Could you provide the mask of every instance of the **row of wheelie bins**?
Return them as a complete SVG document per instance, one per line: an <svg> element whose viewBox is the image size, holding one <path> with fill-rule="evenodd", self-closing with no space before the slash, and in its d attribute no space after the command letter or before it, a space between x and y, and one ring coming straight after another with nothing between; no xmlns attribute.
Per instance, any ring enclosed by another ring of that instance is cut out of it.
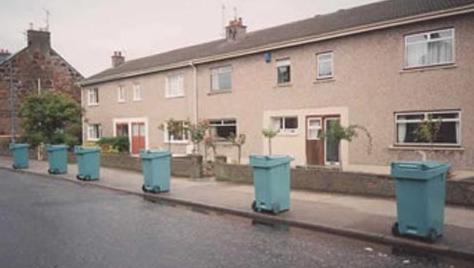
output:
<svg viewBox="0 0 474 268"><path fill-rule="evenodd" d="M444 163L434 162L398 161L391 164L391 176L395 178L395 186L397 205L397 220L392 227L392 233L396 236L407 236L420 237L433 242L443 234L446 177L450 166ZM257 212L266 212L277 214L290 209L290 162L294 159L288 156L266 156L252 155L249 160L253 170L253 177L255 193L255 199L250 207ZM140 155L142 163L144 182L142 190L147 193L155 193L168 192L170 188L171 166L171 155L169 151L147 150L141 150ZM100 148L76 146L75 150L78 166L77 178L81 180L98 180L100 176ZM47 147L49 164L49 174L60 174L67 173L67 145L51 145ZM28 168L28 144L11 144L10 149L14 158L13 168Z"/></svg>

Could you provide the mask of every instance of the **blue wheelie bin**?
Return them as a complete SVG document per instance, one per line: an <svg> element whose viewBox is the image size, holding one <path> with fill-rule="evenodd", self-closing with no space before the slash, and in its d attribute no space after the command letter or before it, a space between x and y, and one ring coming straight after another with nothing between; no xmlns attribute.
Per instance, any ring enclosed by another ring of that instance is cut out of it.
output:
<svg viewBox="0 0 474 268"><path fill-rule="evenodd" d="M78 173L76 177L77 179L90 181L91 180L98 180L100 176L100 148L96 147L87 147L75 146L75 153L78 166Z"/></svg>
<svg viewBox="0 0 474 268"><path fill-rule="evenodd" d="M393 235L397 236L402 235L420 237L432 242L442 235L443 231L444 217L445 193L446 175L449 168L449 164L436 162L426 162L407 161L403 162L393 162L391 165L391 176L395 177L396 183L397 215L397 222L393 225L392 230Z"/></svg>
<svg viewBox="0 0 474 268"><path fill-rule="evenodd" d="M13 162L12 167L15 169L24 169L28 168L29 164L29 144L22 144L12 143L8 146L12 154L13 158Z"/></svg>
<svg viewBox="0 0 474 268"><path fill-rule="evenodd" d="M252 204L252 209L257 212L271 212L275 214L288 210L290 206L290 163L293 159L288 156L264 156L252 155L250 158L250 164L253 169L253 175L255 195L255 199Z"/></svg>
<svg viewBox="0 0 474 268"><path fill-rule="evenodd" d="M145 192L157 193L164 192L168 192L170 188L171 164L171 153L167 151L140 150L140 156L142 164L144 179L144 183L141 189Z"/></svg>
<svg viewBox="0 0 474 268"><path fill-rule="evenodd" d="M68 157L67 153L68 147L69 146L62 144L58 145L48 145L47 147L48 159L49 166L48 173L51 174L66 174L67 172L67 163Z"/></svg>

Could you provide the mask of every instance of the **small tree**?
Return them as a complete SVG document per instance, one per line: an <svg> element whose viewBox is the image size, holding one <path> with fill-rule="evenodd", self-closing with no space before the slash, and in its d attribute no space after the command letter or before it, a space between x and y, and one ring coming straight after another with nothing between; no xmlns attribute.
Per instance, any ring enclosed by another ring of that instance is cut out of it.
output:
<svg viewBox="0 0 474 268"><path fill-rule="evenodd" d="M193 153L198 153L199 151L199 147L200 143L204 140L206 133L210 127L208 121L201 121L196 124L193 124L189 122L186 123L187 129L189 132L190 138L193 144Z"/></svg>
<svg viewBox="0 0 474 268"><path fill-rule="evenodd" d="M420 142L428 143L430 147L430 148L432 152L434 147L433 145L436 140L437 140L441 127L441 120L434 120L432 116L430 115L427 120L422 121L415 131L416 140ZM426 162L427 158L426 153L422 151L418 151L422 156L422 160Z"/></svg>
<svg viewBox="0 0 474 268"><path fill-rule="evenodd" d="M268 140L268 149L269 155L272 155L272 145L271 140L280 132L277 130L275 130L271 128L267 128L269 129L263 129L262 132L263 136L267 138Z"/></svg>
<svg viewBox="0 0 474 268"><path fill-rule="evenodd" d="M207 159L207 155L208 149L211 149L214 157L217 155L217 145L214 138L209 135L204 138L205 157L205 159Z"/></svg>
<svg viewBox="0 0 474 268"><path fill-rule="evenodd" d="M82 111L81 105L69 96L61 93L51 92L45 92L40 95L29 95L22 103L19 112L22 122L24 139L34 148L41 144L56 144L63 143L71 146L79 144L81 140L82 130L82 123L81 119Z"/></svg>
<svg viewBox="0 0 474 268"><path fill-rule="evenodd" d="M368 139L368 154L370 154L372 149L372 137L366 128L362 126L356 125L350 125L347 127L342 126L339 121L331 121L330 124L329 130L320 133L320 138L335 143L338 148L339 158L339 162L342 169L342 162L340 141L345 140L351 142L353 138L358 137L357 129L365 133Z"/></svg>
<svg viewBox="0 0 474 268"><path fill-rule="evenodd" d="M181 135L185 135L186 128L185 123L182 122L184 121L179 121L175 120L172 118L170 118L159 126L159 129L163 131L167 131L168 144L168 148L171 153L171 145L172 145L171 141L172 137L177 137Z"/></svg>
<svg viewBox="0 0 474 268"><path fill-rule="evenodd" d="M234 146L237 147L238 151L238 162L240 165L241 161L241 153L242 147L245 143L246 139L246 135L244 134L240 134L237 136L236 137L235 133L231 133L228 138L227 140Z"/></svg>

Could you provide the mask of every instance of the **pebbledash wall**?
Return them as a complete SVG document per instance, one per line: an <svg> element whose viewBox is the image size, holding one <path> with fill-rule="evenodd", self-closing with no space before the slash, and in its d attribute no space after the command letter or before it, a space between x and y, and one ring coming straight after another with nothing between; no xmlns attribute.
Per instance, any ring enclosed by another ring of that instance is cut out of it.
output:
<svg viewBox="0 0 474 268"><path fill-rule="evenodd" d="M281 134L273 140L273 154L289 154L295 158L293 165L306 165L305 142L306 115L339 115L343 124L357 124L366 127L373 137L373 151L369 154L367 150L367 139L362 135L351 143L342 142L342 159L344 164L386 165L395 160L419 159L417 148L395 146L394 112L453 110L461 110L461 146L438 148L430 152L429 159L449 161L455 169L474 169L474 115L474 93L472 89L474 68L474 15L467 14L349 36L296 47L272 51L272 62L266 63L262 54L251 55L197 66L198 110L198 119L237 119L237 132L247 134L247 141L243 148L243 158L246 162L249 155L267 153L266 142L260 131L267 127L271 116L298 116L298 129L293 134ZM102 123L104 136L113 136L113 121L118 118L143 118L147 125L148 148L167 148L163 134L157 127L168 118L184 120L193 118L194 97L192 67L97 84L85 87L82 93L86 111L86 123ZM455 64L406 70L404 66L404 35L451 27L455 29ZM232 65L232 92L215 94L210 91L210 68ZM335 78L323 81L316 80L316 54L333 51ZM185 97L165 99L165 77L176 72L184 73ZM291 62L291 83L281 86L276 84L276 59L289 58ZM100 103L96 106L87 106L86 95L88 88L98 87ZM231 162L236 160L236 149L223 142L217 149L219 154L226 154ZM140 83L142 90L142 100L134 102L131 96L133 83ZM117 89L119 85L126 86L126 103L117 103ZM173 144L173 153L185 153L189 148L189 144Z"/></svg>

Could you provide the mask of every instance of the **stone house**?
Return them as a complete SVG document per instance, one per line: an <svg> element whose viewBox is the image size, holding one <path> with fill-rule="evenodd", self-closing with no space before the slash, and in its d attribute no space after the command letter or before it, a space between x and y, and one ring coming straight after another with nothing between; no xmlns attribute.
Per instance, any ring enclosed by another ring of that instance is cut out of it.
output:
<svg viewBox="0 0 474 268"><path fill-rule="evenodd" d="M418 151L427 151L431 159L448 161L457 169L474 169L474 92L472 88L474 81L474 0L435 1L427 0L389 0L352 8L258 31L248 32L241 19L232 20L227 27L227 38L128 61L117 51L112 58L113 67L83 80L82 100L87 116L83 131L84 140L94 141L103 136L128 136L131 142L131 153L136 155L141 148L167 148L170 142L174 154L189 154L191 146L186 132L168 139L165 131L159 130L158 126L169 118L194 121L209 120L212 128L211 135L219 141L217 151L235 162L236 150L225 139L232 133L246 133L247 141L243 148L244 161L249 154L262 154L267 152L267 143L261 133L262 129L270 127L278 129L280 134L273 139L273 153L293 155L295 165L344 165L343 169L370 165L387 166L392 160L420 158ZM365 127L372 136L372 151L368 151L369 139L362 134L351 143L334 144L320 139L319 133L331 127L335 120L344 125L357 125ZM414 133L420 123L430 118L442 121L440 131L434 145L419 140Z"/></svg>
<svg viewBox="0 0 474 268"><path fill-rule="evenodd" d="M55 50L51 46L50 32L43 30L35 30L31 29L27 31L27 46L23 49L12 55L8 51L4 50L0 50L0 136L6 137L10 137L12 129L11 124L11 119L12 111L11 100L12 94L10 93L12 88L16 102L16 111L17 111L23 99L29 94L35 94L42 91L53 90L63 92L70 95L79 102L80 100L80 87L78 84L84 77ZM16 123L17 134L21 132L21 122Z"/></svg>

